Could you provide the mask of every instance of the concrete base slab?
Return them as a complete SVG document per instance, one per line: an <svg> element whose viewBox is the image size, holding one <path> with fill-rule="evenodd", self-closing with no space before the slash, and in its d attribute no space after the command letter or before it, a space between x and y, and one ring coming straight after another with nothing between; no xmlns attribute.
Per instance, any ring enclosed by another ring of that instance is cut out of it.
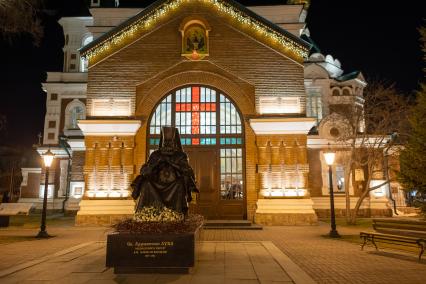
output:
<svg viewBox="0 0 426 284"><path fill-rule="evenodd" d="M109 226L123 219L128 218L133 216L135 203L133 200L125 199L117 199L99 200L87 199L85 200L81 200L80 205L79 203L80 208L76 216L75 222L76 226Z"/></svg>
<svg viewBox="0 0 426 284"><path fill-rule="evenodd" d="M290 225L316 225L318 221L317 216L313 208L313 201L309 198L295 198L293 199L259 199L257 202L257 208L255 216L255 223L257 224L273 226Z"/></svg>

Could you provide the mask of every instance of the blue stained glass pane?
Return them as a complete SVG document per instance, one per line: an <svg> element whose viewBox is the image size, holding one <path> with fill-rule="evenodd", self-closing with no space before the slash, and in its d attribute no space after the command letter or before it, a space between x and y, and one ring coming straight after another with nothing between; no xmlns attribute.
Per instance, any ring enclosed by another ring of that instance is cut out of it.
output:
<svg viewBox="0 0 426 284"><path fill-rule="evenodd" d="M220 143L221 145L225 144L225 138L220 138Z"/></svg>
<svg viewBox="0 0 426 284"><path fill-rule="evenodd" d="M211 144L215 145L216 143L216 138L211 138Z"/></svg>
<svg viewBox="0 0 426 284"><path fill-rule="evenodd" d="M237 144L242 144L242 139L241 138L237 138Z"/></svg>

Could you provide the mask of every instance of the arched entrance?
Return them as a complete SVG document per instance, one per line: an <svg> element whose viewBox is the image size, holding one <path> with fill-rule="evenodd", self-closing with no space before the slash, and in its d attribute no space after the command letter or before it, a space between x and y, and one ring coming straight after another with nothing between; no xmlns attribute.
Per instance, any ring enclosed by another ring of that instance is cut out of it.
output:
<svg viewBox="0 0 426 284"><path fill-rule="evenodd" d="M198 205L203 215L209 219L246 219L246 197L244 183L244 129L239 112L232 101L222 92L214 88L201 85L189 85L172 91L161 100L151 115L147 130L147 145L149 154L157 148L160 138L160 131L162 126L174 126L179 129L182 144L196 175L197 184L200 190Z"/></svg>

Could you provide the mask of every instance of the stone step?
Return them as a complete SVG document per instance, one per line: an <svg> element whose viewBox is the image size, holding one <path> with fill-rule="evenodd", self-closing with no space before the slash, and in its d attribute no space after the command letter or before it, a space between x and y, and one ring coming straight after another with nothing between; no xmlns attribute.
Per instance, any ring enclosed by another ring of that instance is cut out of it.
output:
<svg viewBox="0 0 426 284"><path fill-rule="evenodd" d="M204 223L203 228L206 229L225 229L244 230L262 230L262 226L253 224L250 221L246 220L206 220Z"/></svg>
<svg viewBox="0 0 426 284"><path fill-rule="evenodd" d="M205 220L204 225L205 227L210 226L251 226L252 224L250 221L246 220Z"/></svg>
<svg viewBox="0 0 426 284"><path fill-rule="evenodd" d="M262 226L253 224L250 226L212 226L214 225L207 226L203 226L204 229L209 230L262 230L263 228Z"/></svg>

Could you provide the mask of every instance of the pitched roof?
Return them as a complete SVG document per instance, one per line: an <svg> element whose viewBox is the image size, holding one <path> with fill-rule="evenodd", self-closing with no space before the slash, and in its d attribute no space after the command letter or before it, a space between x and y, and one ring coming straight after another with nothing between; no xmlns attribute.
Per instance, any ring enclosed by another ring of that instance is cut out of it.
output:
<svg viewBox="0 0 426 284"><path fill-rule="evenodd" d="M361 73L360 71L355 71L348 73L340 76L335 79L341 82L346 81L357 78Z"/></svg>
<svg viewBox="0 0 426 284"><path fill-rule="evenodd" d="M116 51L134 42L138 37L134 38L135 35L139 35L144 29L148 29L154 25L157 20L159 20L168 13L174 10L181 5L189 2L184 0L158 0L147 7L135 16L130 18L80 49L81 54L90 60L90 63L94 63ZM285 30L253 12L244 6L233 0L192 0L191 2L199 1L214 6L219 11L237 18L243 24L247 24L259 30L264 38L271 38L281 45L290 57L298 61L302 62L308 55L311 44ZM98 60L92 61L95 56Z"/></svg>

